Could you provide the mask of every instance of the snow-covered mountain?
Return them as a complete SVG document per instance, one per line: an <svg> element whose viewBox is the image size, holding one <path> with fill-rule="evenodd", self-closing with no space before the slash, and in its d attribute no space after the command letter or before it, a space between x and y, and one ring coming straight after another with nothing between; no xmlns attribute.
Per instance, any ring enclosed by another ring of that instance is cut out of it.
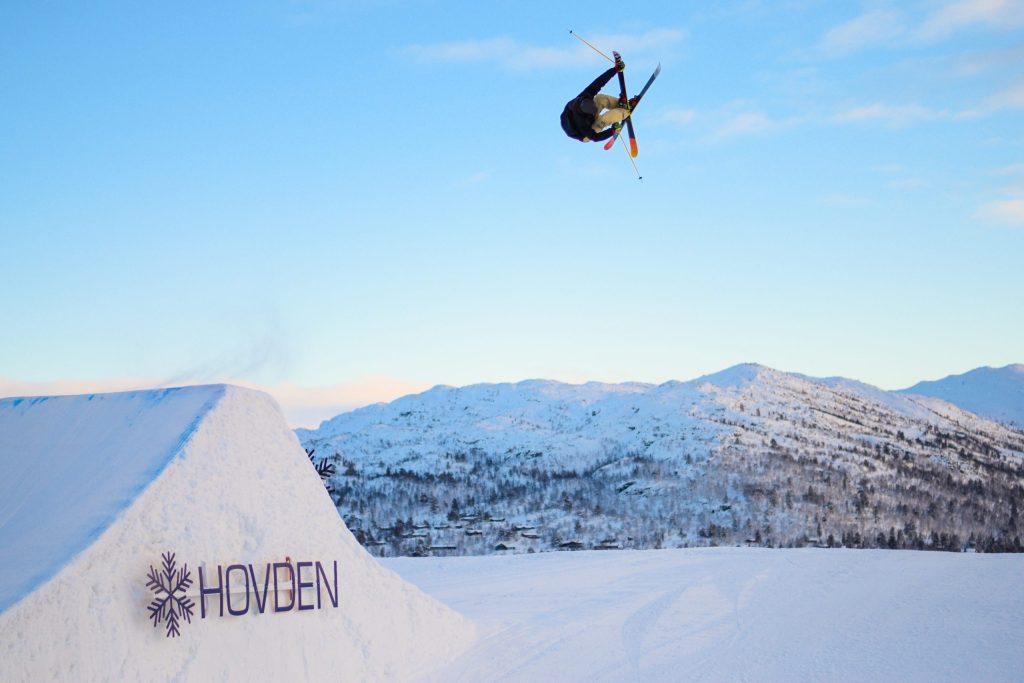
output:
<svg viewBox="0 0 1024 683"><path fill-rule="evenodd" d="M963 409L993 420L1010 424L1018 428L1024 428L1024 364L1015 364L999 368L981 367L959 375L954 375L935 381L925 381L903 390L902 393L930 396L942 399Z"/></svg>
<svg viewBox="0 0 1024 683"><path fill-rule="evenodd" d="M1024 503L1024 432L982 418L938 399L890 392L846 379L813 379L748 363L687 382L572 385L541 380L454 388L445 386L337 416L314 430L297 430L304 447L336 462L337 472L330 482L336 503L352 531L376 554L518 552L567 548L668 547L743 543L776 545L839 544L861 547L1017 547L1024 528L1017 509Z"/></svg>

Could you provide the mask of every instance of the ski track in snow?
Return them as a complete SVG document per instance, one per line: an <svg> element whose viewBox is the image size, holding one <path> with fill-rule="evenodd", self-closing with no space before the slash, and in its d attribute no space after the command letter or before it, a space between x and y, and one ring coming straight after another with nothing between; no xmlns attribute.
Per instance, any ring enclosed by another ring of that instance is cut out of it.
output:
<svg viewBox="0 0 1024 683"><path fill-rule="evenodd" d="M1019 681L1024 667L1024 594L1019 587L1024 565L1022 556L854 550L712 548L656 551L604 551L454 558L393 558L383 564L480 624L482 637L471 651L431 679L439 681L928 681Z"/></svg>

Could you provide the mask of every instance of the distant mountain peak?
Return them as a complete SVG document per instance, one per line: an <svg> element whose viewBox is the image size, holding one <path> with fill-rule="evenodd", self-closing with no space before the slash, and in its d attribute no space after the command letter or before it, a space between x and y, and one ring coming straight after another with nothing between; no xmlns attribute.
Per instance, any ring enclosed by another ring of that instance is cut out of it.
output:
<svg viewBox="0 0 1024 683"><path fill-rule="evenodd" d="M756 363L742 363L725 369L718 372L702 376L693 381L697 384L711 384L723 388L734 388L741 387L771 376L778 371Z"/></svg>
<svg viewBox="0 0 1024 683"><path fill-rule="evenodd" d="M1024 364L1012 364L997 368L987 366L974 369L958 375L952 375L938 380L921 382L899 392L938 398L989 419L1013 425L1019 428L1024 427Z"/></svg>

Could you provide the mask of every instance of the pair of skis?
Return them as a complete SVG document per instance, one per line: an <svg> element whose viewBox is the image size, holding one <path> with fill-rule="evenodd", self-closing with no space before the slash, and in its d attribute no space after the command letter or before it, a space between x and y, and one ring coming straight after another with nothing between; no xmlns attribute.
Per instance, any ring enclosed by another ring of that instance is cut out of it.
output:
<svg viewBox="0 0 1024 683"><path fill-rule="evenodd" d="M635 99L631 108L630 116L626 118L626 127L628 132L630 152L631 157L636 157L638 154L638 148L632 118L632 113L636 108L654 81L660 73L661 67L660 62L651 76ZM620 88L620 100L628 102L628 98L624 75L624 71L618 71L618 77ZM618 127L613 135L604 146L604 150L610 150L615 144L621 132L621 127ZM612 52L616 62L622 61L618 52Z"/></svg>

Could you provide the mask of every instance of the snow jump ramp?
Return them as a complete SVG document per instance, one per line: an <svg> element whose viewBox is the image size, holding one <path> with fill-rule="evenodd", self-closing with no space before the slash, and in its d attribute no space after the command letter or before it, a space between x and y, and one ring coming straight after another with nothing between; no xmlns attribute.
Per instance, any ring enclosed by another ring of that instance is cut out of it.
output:
<svg viewBox="0 0 1024 683"><path fill-rule="evenodd" d="M340 519L321 482L273 400L263 393L224 385L94 395L0 400L0 681L225 680L407 680L426 675L462 652L474 638L472 624L382 567L362 549Z"/></svg>

